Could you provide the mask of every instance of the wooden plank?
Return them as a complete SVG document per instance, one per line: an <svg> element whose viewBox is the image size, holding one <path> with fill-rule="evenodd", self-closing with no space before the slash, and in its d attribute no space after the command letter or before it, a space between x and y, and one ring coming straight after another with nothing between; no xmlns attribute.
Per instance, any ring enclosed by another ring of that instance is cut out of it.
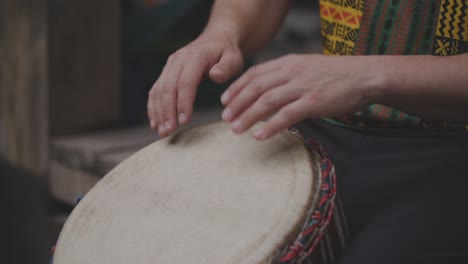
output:
<svg viewBox="0 0 468 264"><path fill-rule="evenodd" d="M96 165L98 171L106 172L107 171L108 172L128 158L132 155L134 154L145 146L140 147L142 148L136 148L118 151L104 154L98 157L98 161Z"/></svg>
<svg viewBox="0 0 468 264"><path fill-rule="evenodd" d="M49 189L53 197L57 198L57 199L70 205L76 205L77 199L86 194L101 178L93 174L85 171L78 170L72 169L56 161L51 161L51 172L49 176Z"/></svg>
<svg viewBox="0 0 468 264"><path fill-rule="evenodd" d="M157 133L149 129L147 125L142 127L130 128L119 130L113 130L58 138L52 139L52 162L49 181L52 194L56 199L73 205L77 197L84 194L100 179L118 164L142 148L159 139ZM193 120L188 126L179 128L181 130L196 126L221 120L221 108L214 109L196 110L193 116Z"/></svg>
<svg viewBox="0 0 468 264"><path fill-rule="evenodd" d="M91 172L102 176L108 171L100 171L97 167L97 161L100 156L106 153L111 153L121 151L125 151L129 149L138 149L158 139L157 134L152 131L147 127L137 127L118 130L114 130L70 136L58 138L52 140L52 159L57 161L71 168Z"/></svg>
<svg viewBox="0 0 468 264"><path fill-rule="evenodd" d="M48 57L47 53L48 47L48 0L29 1L25 0L1 0L0 5L0 156L17 165L41 175L46 175L48 160Z"/></svg>
<svg viewBox="0 0 468 264"><path fill-rule="evenodd" d="M117 122L120 115L120 85L121 81L120 40L121 23L120 18L120 1L110 0L90 1L50 0L50 19L50 81L51 85L50 110L51 136L75 133L84 129L98 127Z"/></svg>
<svg viewBox="0 0 468 264"><path fill-rule="evenodd" d="M159 138L155 132L151 131L152 138L148 134L146 139L151 139L144 143L139 141L135 139L136 137L130 133L127 134L128 138L124 141L122 137L120 142L127 142L142 143L144 144L135 144L126 148L115 149L112 151L101 151L95 158L94 166L97 173L104 175L116 166L122 162L136 152L153 142ZM216 109L195 110L192 121L186 126L182 127L178 127L177 131L188 129L198 126L218 121L221 121L221 108L214 108ZM148 131L147 126L139 128L142 131ZM146 137L142 137L143 140Z"/></svg>
<svg viewBox="0 0 468 264"><path fill-rule="evenodd" d="M159 139L157 133L151 130L146 125L140 127L112 130L61 137L52 139L51 150L52 148L52 158L71 168L88 171L103 176L113 167L123 160L115 159L112 154L123 152L134 152L151 143ZM193 119L188 126L178 128L179 130L221 120L221 109L209 109L207 110L196 110L193 116ZM111 155L113 158L107 159L107 155Z"/></svg>

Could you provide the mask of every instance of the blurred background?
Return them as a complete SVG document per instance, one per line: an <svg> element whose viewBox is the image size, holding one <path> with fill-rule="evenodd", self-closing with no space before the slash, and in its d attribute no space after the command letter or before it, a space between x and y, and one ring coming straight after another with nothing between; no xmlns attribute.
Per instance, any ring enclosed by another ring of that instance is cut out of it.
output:
<svg viewBox="0 0 468 264"><path fill-rule="evenodd" d="M157 134L149 130L146 119L146 96L170 54L195 38L202 30L207 20L213 0L110 0L88 1L52 0L0 0L0 203L2 210L0 216L1 239L0 250L1 261L5 263L48 263L52 248L66 219L77 199L83 195L113 167L144 146L158 139ZM295 1L281 30L271 44L259 54L247 59L246 68L250 65L293 52L321 53L320 28L317 1ZM195 114L191 126L220 120L219 97L227 85L216 85L205 79L200 86L195 105Z"/></svg>

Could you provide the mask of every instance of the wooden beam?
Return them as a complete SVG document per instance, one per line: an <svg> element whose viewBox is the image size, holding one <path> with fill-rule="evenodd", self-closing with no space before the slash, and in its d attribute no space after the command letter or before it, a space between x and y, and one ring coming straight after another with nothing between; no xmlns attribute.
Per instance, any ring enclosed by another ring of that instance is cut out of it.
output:
<svg viewBox="0 0 468 264"><path fill-rule="evenodd" d="M120 1L110 0L88 1L64 0L50 0L50 127L52 136L59 136L71 134L85 130L117 123L120 117L121 71L121 41L120 36L121 28Z"/></svg>
<svg viewBox="0 0 468 264"><path fill-rule="evenodd" d="M48 38L48 0L37 0L33 1L21 0L0 0L0 156L10 162L44 176L47 169L49 157L48 152L49 143L48 138Z"/></svg>

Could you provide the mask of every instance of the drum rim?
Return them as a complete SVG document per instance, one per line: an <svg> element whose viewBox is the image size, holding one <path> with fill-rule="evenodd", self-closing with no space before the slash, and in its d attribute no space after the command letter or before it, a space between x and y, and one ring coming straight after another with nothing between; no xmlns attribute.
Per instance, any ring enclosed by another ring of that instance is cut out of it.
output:
<svg viewBox="0 0 468 264"><path fill-rule="evenodd" d="M290 132L286 132L292 139L296 140L305 147L312 173L312 189L310 193L311 196L308 200L308 205L304 206L303 211L300 218L296 224L285 237L283 241L279 241L275 249L271 252L270 256L265 256L265 263L272 263L277 258L283 254L280 253L284 252L291 247L291 244L295 242L297 238L305 227L310 216L312 215L320 201L321 196L320 189L322 186L322 171L320 168L320 154L319 154L308 146L303 138L289 131ZM221 122L212 123L203 125L192 128L181 130L169 138L169 144L188 131L190 131L196 128L204 128L223 123ZM61 232L57 241L57 245L59 245L62 237L62 232ZM107 174L110 174L119 167L117 166ZM104 180L97 183L99 184L103 184ZM67 222L63 227L65 230Z"/></svg>

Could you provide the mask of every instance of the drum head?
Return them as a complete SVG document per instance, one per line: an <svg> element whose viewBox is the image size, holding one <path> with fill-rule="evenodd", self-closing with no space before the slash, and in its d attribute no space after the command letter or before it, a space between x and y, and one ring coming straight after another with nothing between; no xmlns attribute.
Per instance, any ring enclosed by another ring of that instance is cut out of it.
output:
<svg viewBox="0 0 468 264"><path fill-rule="evenodd" d="M54 264L75 264L92 263L101 264L156 263L174 264L179 263L250 263L255 264L268 262L278 251L284 249L285 245L294 241L303 225L306 213L317 198L316 189L320 181L306 148L300 140L286 131L264 142L257 142L249 135L235 136L226 124L217 123L179 133L170 138L158 141L140 151L119 165L101 180L79 203L68 219L59 237L54 259Z"/></svg>

